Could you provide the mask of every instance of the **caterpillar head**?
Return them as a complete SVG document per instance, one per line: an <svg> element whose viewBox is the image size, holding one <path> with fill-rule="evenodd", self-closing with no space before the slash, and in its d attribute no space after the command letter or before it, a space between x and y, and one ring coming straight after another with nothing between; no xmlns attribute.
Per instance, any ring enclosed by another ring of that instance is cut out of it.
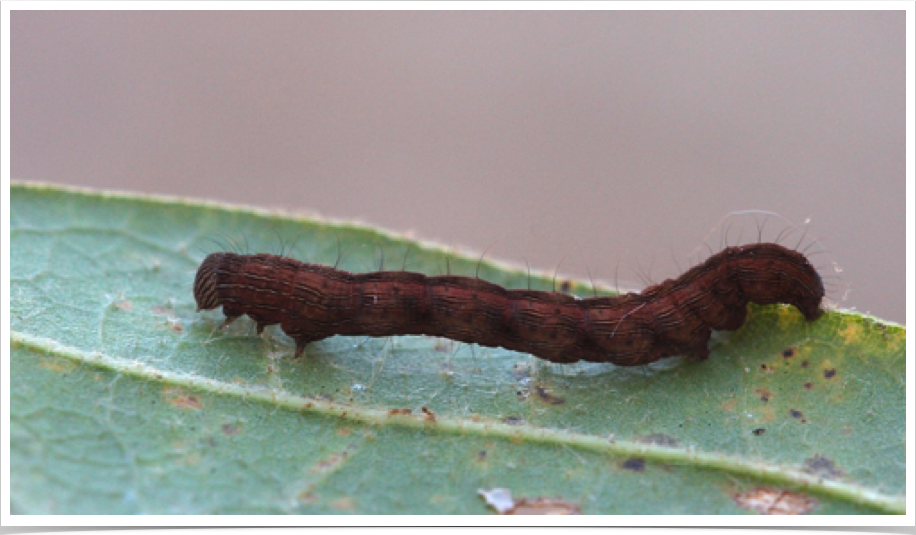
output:
<svg viewBox="0 0 916 535"><path fill-rule="evenodd" d="M734 248L733 254L738 257L738 275L742 291L749 301L759 304L785 303L793 305L810 321L817 319L824 311L821 305L825 292L822 280L814 267L803 254L774 243L760 243Z"/></svg>
<svg viewBox="0 0 916 535"><path fill-rule="evenodd" d="M217 291L217 277L219 267L226 253L212 253L206 257L200 266L195 277L194 288L194 295L197 305L197 311L214 309L221 305Z"/></svg>

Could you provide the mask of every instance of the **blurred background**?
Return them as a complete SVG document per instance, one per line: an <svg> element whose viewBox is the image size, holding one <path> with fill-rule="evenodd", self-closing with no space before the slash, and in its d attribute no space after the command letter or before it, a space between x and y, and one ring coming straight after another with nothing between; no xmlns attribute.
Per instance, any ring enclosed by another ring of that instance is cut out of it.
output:
<svg viewBox="0 0 916 535"><path fill-rule="evenodd" d="M709 253L703 240L719 251L727 227L730 243L757 241L754 216L736 214L751 210L771 212L765 239L791 228L803 229L784 242L793 247L802 232L820 253L813 261L834 280L830 297L841 305L905 323L905 12L852 11L385 12L16 11L11 14L11 168L13 178L210 199L360 221L521 265L633 286L674 276Z"/></svg>

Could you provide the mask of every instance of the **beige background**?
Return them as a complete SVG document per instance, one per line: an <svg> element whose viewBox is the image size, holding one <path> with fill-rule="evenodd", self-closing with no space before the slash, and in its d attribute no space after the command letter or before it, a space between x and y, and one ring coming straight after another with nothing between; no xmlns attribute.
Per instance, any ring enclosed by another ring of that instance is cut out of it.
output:
<svg viewBox="0 0 916 535"><path fill-rule="evenodd" d="M833 260L845 269L831 296L840 300L845 286L852 290L842 305L905 322L905 12L13 12L11 19L12 176L16 178L216 199L359 220L456 246L488 251L486 256L586 278L657 281L676 274L705 252L704 237L718 250L724 216L752 208L780 213L768 223L768 236L810 217L809 231L828 252L814 259L826 271ZM731 217L734 229L751 224L742 241L756 240L752 218Z"/></svg>

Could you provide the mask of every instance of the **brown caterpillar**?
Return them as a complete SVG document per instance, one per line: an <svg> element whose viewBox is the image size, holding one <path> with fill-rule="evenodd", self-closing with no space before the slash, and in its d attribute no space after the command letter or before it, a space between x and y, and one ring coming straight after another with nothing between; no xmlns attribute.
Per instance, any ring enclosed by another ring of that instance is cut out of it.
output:
<svg viewBox="0 0 916 535"><path fill-rule="evenodd" d="M475 278L456 276L432 276L409 272L378 272L358 274L269 254L213 253L206 257L197 272L193 290L199 311L223 307L226 325L245 313L256 322L259 335L266 325L280 324L283 331L296 341L296 357L300 356L307 344L335 335L389 336L402 335L431 335L493 347L499 346L558 363L571 363L582 360L633 367L680 354L695 360L707 359L711 330L737 330L745 321L748 303L767 304L784 303L794 305L810 322L824 313L820 305L825 292L820 276L804 255L771 242L726 248L681 275L638 293L582 299L555 292L509 289Z"/></svg>

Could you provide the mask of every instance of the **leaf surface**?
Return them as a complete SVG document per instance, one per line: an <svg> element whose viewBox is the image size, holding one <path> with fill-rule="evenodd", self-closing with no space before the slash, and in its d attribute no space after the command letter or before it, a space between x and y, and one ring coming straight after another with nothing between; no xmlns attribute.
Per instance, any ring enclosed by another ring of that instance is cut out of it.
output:
<svg viewBox="0 0 916 535"><path fill-rule="evenodd" d="M11 506L18 513L116 513L493 514L477 490L507 488L518 499L560 498L589 514L727 514L775 512L796 493L807 500L799 512L818 514L904 513L905 485L905 328L848 311L834 311L808 324L793 307L754 307L743 329L715 337L711 359L700 364L672 358L640 369L605 364L550 365L526 354L425 337L364 338L335 337L308 346L306 359L291 360L295 344L274 326L259 338L247 317L220 331L220 311L196 313L191 287L196 268L207 253L232 247L247 252L285 252L302 260L361 272L384 268L478 276L507 287L549 290L563 281L498 264L368 228L235 207L22 184L11 189ZM573 294L592 295L589 284L572 283Z"/></svg>

